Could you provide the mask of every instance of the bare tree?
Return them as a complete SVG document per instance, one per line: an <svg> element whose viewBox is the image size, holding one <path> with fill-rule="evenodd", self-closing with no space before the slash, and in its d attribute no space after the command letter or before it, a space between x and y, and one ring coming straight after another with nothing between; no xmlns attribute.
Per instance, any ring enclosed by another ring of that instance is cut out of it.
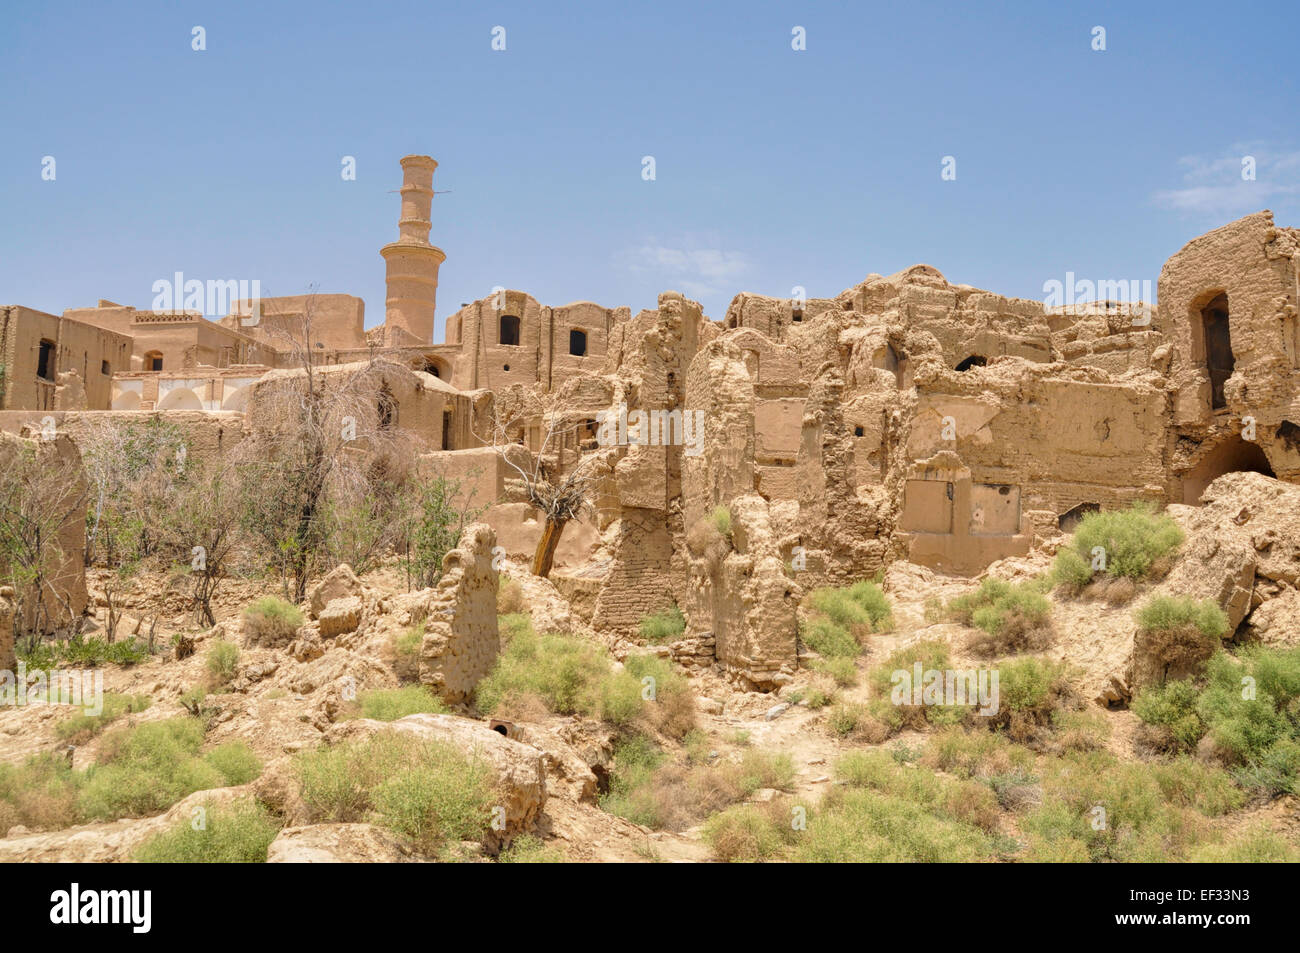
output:
<svg viewBox="0 0 1300 953"><path fill-rule="evenodd" d="M539 385L527 390L517 384L494 396L489 413L490 434L475 434L493 448L513 473L506 481L507 490L522 494L544 517L543 529L530 570L535 576L548 577L565 527L594 509L592 497L597 481L611 469L616 451L591 449L583 452L580 439L584 425L581 414L561 412L556 394L546 394ZM530 431L539 434L537 450L530 451L525 442Z"/></svg>
<svg viewBox="0 0 1300 953"><path fill-rule="evenodd" d="M70 465L69 456L56 442L0 438L0 573L15 592L14 635L27 636L32 645L40 635L66 627L79 628L79 620L74 618L69 591L63 586L62 576L70 571L66 563L75 556L64 551L63 539L66 531L83 517L88 493L79 467ZM50 600L62 607L61 618L55 619L50 610Z"/></svg>
<svg viewBox="0 0 1300 953"><path fill-rule="evenodd" d="M172 506L158 527L159 546L172 559L189 565L192 582L192 607L197 625L210 626L216 623L211 601L228 573L229 564L242 540L243 499L258 488L241 486L241 475L233 461L189 461L175 487Z"/></svg>
<svg viewBox="0 0 1300 953"><path fill-rule="evenodd" d="M396 402L384 379L401 367L372 357L362 366L327 367L320 361L323 350L314 335L315 294L309 296L301 321L272 331L287 343L293 370L271 372L256 389L247 414L256 427L238 450L248 486L259 488L247 494L247 526L263 541L297 602L305 598L307 584L328 546L332 521L338 514L337 506L382 497L386 484L403 481L412 455L408 436L398 427Z"/></svg>

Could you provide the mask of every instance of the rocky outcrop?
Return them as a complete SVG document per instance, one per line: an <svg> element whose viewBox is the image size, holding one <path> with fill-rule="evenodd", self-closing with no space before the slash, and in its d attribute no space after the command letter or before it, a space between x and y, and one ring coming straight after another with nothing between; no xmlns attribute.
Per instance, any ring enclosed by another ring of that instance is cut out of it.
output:
<svg viewBox="0 0 1300 953"><path fill-rule="evenodd" d="M412 852L398 837L381 827L363 823L335 823L286 828L279 833L268 849L267 863L379 863L408 862L413 860Z"/></svg>
<svg viewBox="0 0 1300 953"><path fill-rule="evenodd" d="M328 743L368 737L378 732L391 731L408 734L423 740L448 744L467 755L480 759L490 768L498 802L495 806L504 809L500 829L492 828L485 837L485 845L495 847L534 828L546 804L547 790L545 759L541 751L530 745L515 741L491 729L486 723L456 716L435 714L416 714L388 723L365 719L343 721L332 726L327 733Z"/></svg>
<svg viewBox="0 0 1300 953"><path fill-rule="evenodd" d="M309 594L310 611L313 617L319 618L330 602L351 597L362 597L364 589L350 566L345 563L335 567L312 588Z"/></svg>

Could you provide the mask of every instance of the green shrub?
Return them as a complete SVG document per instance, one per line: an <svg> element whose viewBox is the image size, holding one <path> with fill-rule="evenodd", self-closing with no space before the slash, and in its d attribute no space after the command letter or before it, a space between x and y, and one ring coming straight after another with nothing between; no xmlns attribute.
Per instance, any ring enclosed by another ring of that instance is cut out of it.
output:
<svg viewBox="0 0 1300 953"><path fill-rule="evenodd" d="M856 665L851 657L841 657L825 658L813 660L810 667L813 671L827 675L840 687L849 687L857 684L858 676Z"/></svg>
<svg viewBox="0 0 1300 953"><path fill-rule="evenodd" d="M977 590L954 599L947 605L947 616L976 629L981 633L971 640L969 648L978 655L991 656L1024 651L1037 651L1048 647L1052 640L1050 604L1042 592L1048 583L1038 578L1015 584L987 577Z"/></svg>
<svg viewBox="0 0 1300 953"><path fill-rule="evenodd" d="M1139 581L1146 579L1168 562L1184 541L1184 534L1175 521L1166 514L1157 512L1151 504L1136 503L1126 510L1091 512L1083 516L1075 532L1070 549L1079 558L1065 557L1058 553L1053 574L1054 581L1078 584L1090 580L1094 549L1101 547L1105 556L1105 574L1114 577L1124 576ZM1079 560L1089 569L1088 580L1083 579Z"/></svg>
<svg viewBox="0 0 1300 953"><path fill-rule="evenodd" d="M230 742L201 757L198 753L203 741L204 725L195 718L183 716L114 730L106 733L100 746L97 762L84 772L78 794L78 811L84 818L102 820L159 813L194 791L245 783L260 773L260 764L243 742Z"/></svg>
<svg viewBox="0 0 1300 953"><path fill-rule="evenodd" d="M993 860L995 852L992 839L982 830L970 824L941 816L905 799L863 789L837 788L828 792L809 818L806 831L800 834L790 858L799 862L968 862Z"/></svg>
<svg viewBox="0 0 1300 953"><path fill-rule="evenodd" d="M417 763L407 766L382 782L371 791L372 804L383 825L429 852L445 843L472 840L482 836L491 810L492 800L488 771L482 763L470 760L452 746L431 744L425 746Z"/></svg>
<svg viewBox="0 0 1300 953"><path fill-rule="evenodd" d="M1163 684L1144 687L1132 700L1131 709L1144 724L1154 729L1148 735L1158 750L1189 751L1195 748L1207 729L1196 711L1199 692L1190 680L1172 680Z"/></svg>
<svg viewBox="0 0 1300 953"><path fill-rule="evenodd" d="M107 663L129 666L142 662L151 657L148 646L132 638L110 643L98 638L76 638L65 641L43 641L29 646L27 639L19 640L15 650L18 658L24 661L29 670L48 670L63 667L96 667Z"/></svg>
<svg viewBox="0 0 1300 953"><path fill-rule="evenodd" d="M1091 563L1071 547L1059 550L1054 559L1050 577L1054 586L1061 586L1073 592L1079 592L1092 581L1094 574Z"/></svg>
<svg viewBox="0 0 1300 953"><path fill-rule="evenodd" d="M810 620L801 627L801 638L805 645L825 658L841 658L850 659L862 653L862 646L847 629L829 619L821 618Z"/></svg>
<svg viewBox="0 0 1300 953"><path fill-rule="evenodd" d="M498 659L497 666L477 687L476 699L479 709L486 713L525 708L533 701L558 714L581 714L597 717L623 729L644 717L670 737L681 738L694 724L694 699L684 678L676 673L669 662L654 656L634 654L625 659L622 671L616 671L605 649L589 641L563 634L536 635L529 626L514 636Z"/></svg>
<svg viewBox="0 0 1300 953"><path fill-rule="evenodd" d="M503 647L508 645L516 637L521 634L531 633L533 631L530 617L523 613L514 613L498 615L499 636Z"/></svg>
<svg viewBox="0 0 1300 953"><path fill-rule="evenodd" d="M1233 837L1226 844L1205 844L1192 851L1190 861L1198 863L1300 863L1300 848L1290 842L1284 837L1268 830L1261 825L1257 825Z"/></svg>
<svg viewBox="0 0 1300 953"><path fill-rule="evenodd" d="M717 506L710 513L708 517L708 521L719 534L730 539L732 532L732 516L728 507L724 506Z"/></svg>
<svg viewBox="0 0 1300 953"><path fill-rule="evenodd" d="M84 711L73 715L62 721L56 727L56 733L59 738L72 744L81 745L98 735L110 724L126 714L142 712L148 709L151 703L149 697L144 695L126 695L110 692L105 692L102 701L102 711L97 715L89 714Z"/></svg>
<svg viewBox="0 0 1300 953"><path fill-rule="evenodd" d="M615 749L608 790L600 799L600 806L606 811L646 827L657 828L664 826L665 820L664 812L657 798L654 783L655 770L667 759L665 753L646 736L636 735L618 745Z"/></svg>
<svg viewBox="0 0 1300 953"><path fill-rule="evenodd" d="M228 786L237 786L250 782L260 776L262 768L261 762L253 751L245 742L236 740L218 745L204 755L203 760L218 771Z"/></svg>
<svg viewBox="0 0 1300 953"><path fill-rule="evenodd" d="M1073 753L1045 764L1043 804L1023 819L1021 829L1031 836L1027 860L1051 859L1060 854L1074 855L1082 844L1089 858L1096 861L1154 862L1185 859L1208 833L1205 817L1219 813L1233 800L1222 784L1221 775L1205 774L1198 779L1192 774L1196 769L1182 765L1159 774L1152 765L1123 763L1107 751ZM1210 785L1210 792L1199 796L1191 789L1200 781Z"/></svg>
<svg viewBox="0 0 1300 953"><path fill-rule="evenodd" d="M494 796L488 768L479 760L450 745L392 732L382 732L369 737L297 754L294 768L301 785L302 799L313 822L373 822L385 826L430 854L452 842L482 838L487 831Z"/></svg>
<svg viewBox="0 0 1300 953"><path fill-rule="evenodd" d="M423 685L413 685L392 689L376 689L362 692L358 698L362 717L387 722L391 722L411 714L422 713L447 713L447 707Z"/></svg>
<svg viewBox="0 0 1300 953"><path fill-rule="evenodd" d="M233 679L236 672L240 653L239 647L230 641L218 640L209 647L205 659L205 666L212 688L224 687Z"/></svg>
<svg viewBox="0 0 1300 953"><path fill-rule="evenodd" d="M703 829L703 835L716 859L726 862L758 862L777 858L797 840L798 832L794 826L788 803L780 800L774 800L764 805L741 804L732 806L709 818Z"/></svg>
<svg viewBox="0 0 1300 953"><path fill-rule="evenodd" d="M892 626L892 612L888 599L880 588L872 581L862 580L846 588L818 588L809 595L809 603L812 610L825 616L838 625L846 628L856 625L867 626L870 632L880 632Z"/></svg>
<svg viewBox="0 0 1300 953"><path fill-rule="evenodd" d="M1185 597L1160 596L1153 599L1141 608L1136 615L1139 625L1150 633L1174 629L1193 628L1208 640L1221 639L1229 630L1228 618L1214 600L1208 599L1198 602Z"/></svg>
<svg viewBox="0 0 1300 953"><path fill-rule="evenodd" d="M947 705L943 692L949 660L948 647L944 642L927 640L899 649L867 675L872 696L864 713L859 714L860 723L856 733L861 734L863 715L868 729L866 741L880 741L878 727L884 725L887 735L905 728L920 730L928 726L947 726L965 722L974 710L973 703ZM927 672L939 672L941 681L933 685L940 690L936 700L927 694ZM919 663L922 679L919 685L915 683L916 667ZM924 703L914 704L918 691Z"/></svg>
<svg viewBox="0 0 1300 953"><path fill-rule="evenodd" d="M268 595L253 602L243 610L242 619L244 630L251 644L279 645L291 641L304 623L304 618L298 607L276 596Z"/></svg>
<svg viewBox="0 0 1300 953"><path fill-rule="evenodd" d="M599 711L602 683L612 675L610 658L601 647L583 639L558 634L538 635L530 627L514 635L499 657L496 667L477 687L476 698L479 709L485 713L494 713L506 703L516 704L529 698L539 699L548 710L561 714L581 714L594 715Z"/></svg>
<svg viewBox="0 0 1300 953"><path fill-rule="evenodd" d="M0 837L12 826L20 824L35 830L55 830L68 827L84 819L78 807L79 790L84 780L84 773L73 772L66 758L50 753L41 753L30 757L20 764L0 764Z"/></svg>
<svg viewBox="0 0 1300 953"><path fill-rule="evenodd" d="M152 837L136 850L135 860L145 863L265 863L269 846L279 831L280 824L261 806L250 800L227 806L205 805L205 817L201 829L196 830L191 819L187 817L168 830Z"/></svg>
<svg viewBox="0 0 1300 953"><path fill-rule="evenodd" d="M678 607L674 605L662 611L643 617L640 623L639 630L640 637L655 645L668 643L676 640L685 632L686 620Z"/></svg>
<svg viewBox="0 0 1300 953"><path fill-rule="evenodd" d="M747 750L736 760L728 759L709 764L697 759L673 757L642 734L627 739L616 748L608 791L600 800L602 809L639 824L654 828L682 830L712 814L765 788L787 791L793 787L794 769L791 757L782 753Z"/></svg>
<svg viewBox="0 0 1300 953"><path fill-rule="evenodd" d="M662 733L674 739L682 739L695 725L695 707L694 694L686 678L680 674L667 659L647 654L630 654L624 659L622 672L606 679L606 687L612 682L627 687L629 680L636 686L636 712L632 708L631 693L624 687L620 693L623 703L623 712L615 712L610 701L616 693L607 690L602 698L601 711L604 719L618 725L629 725L634 715L646 720Z"/></svg>

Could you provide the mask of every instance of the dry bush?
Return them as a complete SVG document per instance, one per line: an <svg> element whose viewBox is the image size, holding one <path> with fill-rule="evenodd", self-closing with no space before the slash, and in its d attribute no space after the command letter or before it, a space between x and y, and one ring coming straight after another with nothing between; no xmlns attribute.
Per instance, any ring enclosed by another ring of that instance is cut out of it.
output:
<svg viewBox="0 0 1300 953"><path fill-rule="evenodd" d="M967 643L968 651L984 658L997 657L1012 654L1042 651L1054 643L1054 634L1050 621L1034 618L1013 610L1003 614L996 631L977 630Z"/></svg>
<svg viewBox="0 0 1300 953"><path fill-rule="evenodd" d="M1104 600L1108 605L1118 606L1130 603L1139 591L1138 583L1131 577L1097 574L1092 581L1079 589L1071 591L1067 585L1065 590L1072 595L1079 595L1089 599Z"/></svg>
<svg viewBox="0 0 1300 953"><path fill-rule="evenodd" d="M870 712L865 705L851 703L831 705L826 717L827 728L833 735L867 744L881 744L893 734L890 726ZM924 722L924 716L922 712L920 721Z"/></svg>
<svg viewBox="0 0 1300 953"><path fill-rule="evenodd" d="M974 781L962 781L954 784L947 789L944 798L944 806L946 811L958 820L971 824L987 832L993 833L997 831L999 826L999 805L996 795L987 785Z"/></svg>
<svg viewBox="0 0 1300 953"><path fill-rule="evenodd" d="M517 580L508 579L502 575L497 594L497 615L504 615L517 614L526 612L528 607L524 596L522 584Z"/></svg>
<svg viewBox="0 0 1300 953"><path fill-rule="evenodd" d="M268 595L252 603L243 610L242 617L243 631L247 645L273 647L285 645L292 641L304 621L301 611L294 605L273 595Z"/></svg>
<svg viewBox="0 0 1300 953"><path fill-rule="evenodd" d="M696 726L696 713L694 696L689 689L680 691L660 692L656 704L645 705L643 712L644 720L660 733L674 739L681 739Z"/></svg>
<svg viewBox="0 0 1300 953"><path fill-rule="evenodd" d="M695 522L688 530L686 539L688 548L693 556L703 560L711 576L716 575L721 569L723 561L732 547L729 538L719 531L714 521L706 517Z"/></svg>

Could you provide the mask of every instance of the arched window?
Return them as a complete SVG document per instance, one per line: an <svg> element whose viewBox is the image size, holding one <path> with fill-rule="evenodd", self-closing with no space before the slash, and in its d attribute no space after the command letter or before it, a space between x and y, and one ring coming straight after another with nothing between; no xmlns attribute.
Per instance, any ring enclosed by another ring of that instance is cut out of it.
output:
<svg viewBox="0 0 1300 953"><path fill-rule="evenodd" d="M516 346L520 345L520 319L516 316L503 314L500 318L499 341L500 345Z"/></svg>
<svg viewBox="0 0 1300 953"><path fill-rule="evenodd" d="M161 351L154 350L146 353L143 358L143 369L151 371L159 371L163 370L163 356Z"/></svg>
<svg viewBox="0 0 1300 953"><path fill-rule="evenodd" d="M584 330L578 329L571 329L569 337L569 354L575 356L585 356L587 352L587 334Z"/></svg>

